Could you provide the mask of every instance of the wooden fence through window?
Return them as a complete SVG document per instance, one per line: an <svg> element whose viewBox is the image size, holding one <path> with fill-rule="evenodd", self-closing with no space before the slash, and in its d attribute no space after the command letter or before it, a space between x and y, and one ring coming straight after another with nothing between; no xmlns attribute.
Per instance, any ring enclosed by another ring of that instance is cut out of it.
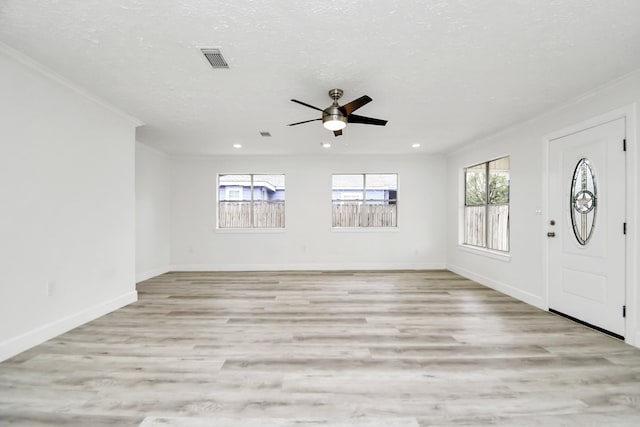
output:
<svg viewBox="0 0 640 427"><path fill-rule="evenodd" d="M219 214L218 227L221 228L284 228L285 222L285 205L283 201L273 201L267 202L262 201L253 203L253 227L251 219L251 202L219 202Z"/></svg>
<svg viewBox="0 0 640 427"><path fill-rule="evenodd" d="M510 250L509 239L509 205L483 205L479 206L465 206L464 233L464 243L470 245L484 247L505 252ZM488 222L485 218L487 209L488 210Z"/></svg>
<svg viewBox="0 0 640 427"><path fill-rule="evenodd" d="M390 205L380 204L372 205L356 204L333 204L332 227L397 227L397 204Z"/></svg>

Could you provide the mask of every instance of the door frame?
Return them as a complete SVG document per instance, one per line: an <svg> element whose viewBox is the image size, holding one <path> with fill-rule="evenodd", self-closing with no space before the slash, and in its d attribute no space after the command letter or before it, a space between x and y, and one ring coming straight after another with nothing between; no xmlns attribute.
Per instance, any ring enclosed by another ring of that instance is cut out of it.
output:
<svg viewBox="0 0 640 427"><path fill-rule="evenodd" d="M627 144L626 159L626 192L625 190L627 233L625 243L626 260L625 285L626 314L625 323L625 342L629 344L640 348L640 331L637 327L639 316L638 312L639 280L637 261L640 256L638 245L640 241L639 218L639 204L636 195L640 195L640 187L638 183L638 171L637 134L636 130L637 120L637 106L635 103L566 127L545 135L542 142L542 203L543 221L541 233L541 240L543 259L544 299L545 309L549 310L550 281L549 272L549 239L546 235L550 219L549 212L549 155L550 143L557 139L622 118L625 118L625 131Z"/></svg>

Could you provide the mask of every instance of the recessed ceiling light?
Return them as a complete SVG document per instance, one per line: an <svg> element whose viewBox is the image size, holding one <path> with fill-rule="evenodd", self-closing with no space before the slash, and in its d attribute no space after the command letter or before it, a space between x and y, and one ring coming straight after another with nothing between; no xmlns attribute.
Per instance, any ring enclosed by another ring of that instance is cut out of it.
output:
<svg viewBox="0 0 640 427"><path fill-rule="evenodd" d="M242 145L240 144L233 144L233 147L237 149L243 148L242 147Z"/></svg>
<svg viewBox="0 0 640 427"><path fill-rule="evenodd" d="M324 148L330 148L331 146L331 144L329 143L321 143L321 146Z"/></svg>
<svg viewBox="0 0 640 427"><path fill-rule="evenodd" d="M418 143L414 143L413 145L412 143L412 148L418 148L422 145Z"/></svg>

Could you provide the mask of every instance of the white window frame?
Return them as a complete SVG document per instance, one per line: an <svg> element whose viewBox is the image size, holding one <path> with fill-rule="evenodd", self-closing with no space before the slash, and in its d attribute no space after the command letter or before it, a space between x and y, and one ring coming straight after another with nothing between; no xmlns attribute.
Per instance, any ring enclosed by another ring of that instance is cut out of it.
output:
<svg viewBox="0 0 640 427"><path fill-rule="evenodd" d="M483 162L474 164L466 167L462 169L463 185L462 191L463 207L463 211L461 217L461 245L468 248L490 252L503 256L508 256L511 250L510 237L510 230L511 226L510 221L510 188L511 190L510 179L511 172L510 163L510 156L506 155ZM493 162L502 159L509 159L508 199L507 203L490 203L489 197L490 179L490 169L489 165ZM488 244L490 240L489 229L489 211L491 206L507 206L508 211L506 229L507 234L506 241L507 249L490 248ZM467 171L482 165L485 167L485 189L484 198L485 200L483 204L467 205ZM483 239L485 244L479 244L467 243L468 240L466 223L467 219L467 208L472 208L475 207L484 207Z"/></svg>
<svg viewBox="0 0 640 427"><path fill-rule="evenodd" d="M332 186L331 190L332 196L331 205L332 203L332 230L366 229L375 230L396 230L398 227L398 185L399 178L398 173L336 173L332 175ZM393 199L367 199L367 176L374 175L395 175L395 187L396 197ZM367 206L374 206L380 204L371 202L379 202L382 201L394 202L389 204L395 206L395 216L393 225L369 225L365 219L366 211ZM333 210L335 206L346 205L349 204L344 202L359 202L362 208L356 225L334 225ZM363 176L362 191L360 195L341 192L338 198L333 198L333 192L339 190L333 188L333 176L350 175Z"/></svg>
<svg viewBox="0 0 640 427"><path fill-rule="evenodd" d="M275 200L271 201L258 199L254 199L254 181L256 176L275 175L281 176L286 184L286 175L281 173L273 174L222 173L224 174L218 174L217 181L217 189L216 193L218 198L217 204L216 229L221 231L226 230L281 230L285 228L286 188L285 183L285 198L282 200ZM248 203L249 209L249 215L248 226L226 226L221 223L222 209L223 203L236 202ZM282 205L281 219L275 221L281 225L269 227L256 225L256 212L255 206L258 202L262 204ZM243 197L244 185L235 186L231 185L225 187L225 198L222 200L219 199L221 183L219 179L223 176L231 176L234 175L249 176L250 199L245 201ZM229 198L230 194L238 190L240 186L240 194L239 198Z"/></svg>

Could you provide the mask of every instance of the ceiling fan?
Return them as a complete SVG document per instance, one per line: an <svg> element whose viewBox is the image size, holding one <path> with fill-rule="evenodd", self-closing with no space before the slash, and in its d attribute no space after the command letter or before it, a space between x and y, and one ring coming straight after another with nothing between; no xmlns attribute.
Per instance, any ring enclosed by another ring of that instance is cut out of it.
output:
<svg viewBox="0 0 640 427"><path fill-rule="evenodd" d="M336 137L342 135L342 131L346 126L347 123L357 123L382 126L386 126L387 120L378 119L356 115L352 113L373 100L369 96L365 95L342 106L338 105L338 100L343 96L343 90L339 89L333 89L328 92L330 97L333 101L332 105L323 110L319 108L295 99L291 99L291 101L322 112L322 117L290 124L287 126L293 126L314 121L318 121L322 120L324 127L332 131Z"/></svg>

